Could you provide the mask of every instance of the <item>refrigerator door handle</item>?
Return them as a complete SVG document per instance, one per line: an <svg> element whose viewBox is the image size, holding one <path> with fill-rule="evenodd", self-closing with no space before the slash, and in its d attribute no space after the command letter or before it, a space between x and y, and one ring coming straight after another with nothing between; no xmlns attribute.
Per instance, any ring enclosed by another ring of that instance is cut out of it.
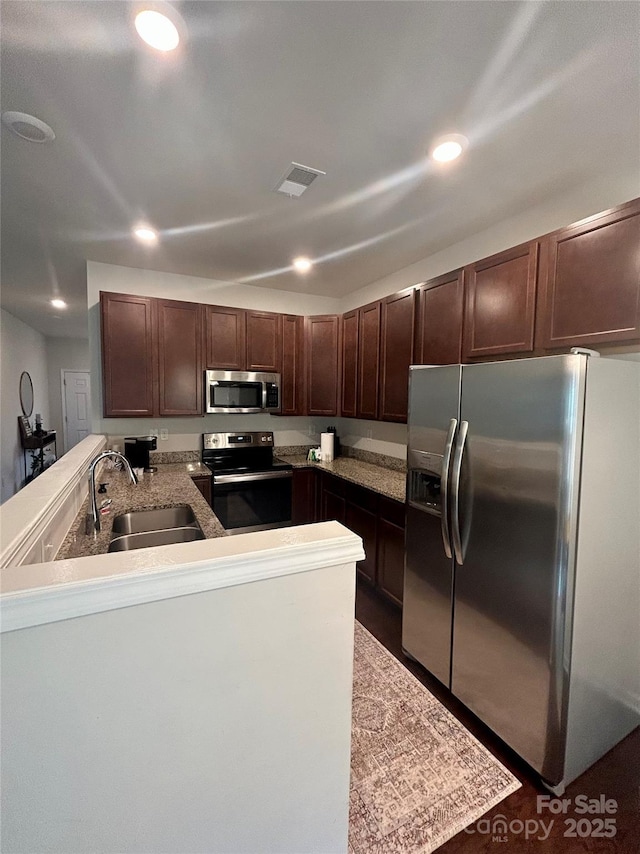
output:
<svg viewBox="0 0 640 854"><path fill-rule="evenodd" d="M449 527L449 474L451 459L457 424L457 419L452 418L449 425L442 465L441 484L441 531L444 549L447 558L452 558L451 538Z"/></svg>
<svg viewBox="0 0 640 854"><path fill-rule="evenodd" d="M458 442L453 457L451 495L452 495L451 506L451 512L452 534L453 544L456 562L460 565L463 565L464 559L463 548L460 530L460 518L459 514L460 496L460 479L463 456L469 426L467 421L461 421L458 438Z"/></svg>

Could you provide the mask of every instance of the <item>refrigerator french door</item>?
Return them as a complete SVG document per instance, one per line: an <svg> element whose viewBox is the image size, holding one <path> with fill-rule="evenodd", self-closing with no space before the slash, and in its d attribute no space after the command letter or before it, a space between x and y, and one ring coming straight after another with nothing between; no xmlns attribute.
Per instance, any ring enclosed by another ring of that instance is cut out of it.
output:
<svg viewBox="0 0 640 854"><path fill-rule="evenodd" d="M565 641L570 630L572 577L584 400L585 358L570 356L444 367L412 367L410 373L407 539L402 645L550 783L562 780L568 687Z"/></svg>

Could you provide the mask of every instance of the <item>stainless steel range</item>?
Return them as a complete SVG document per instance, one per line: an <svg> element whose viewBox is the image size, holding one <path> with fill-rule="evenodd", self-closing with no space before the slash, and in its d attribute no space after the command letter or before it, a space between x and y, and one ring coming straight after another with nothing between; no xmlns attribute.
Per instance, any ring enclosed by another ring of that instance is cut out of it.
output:
<svg viewBox="0 0 640 854"><path fill-rule="evenodd" d="M203 433L202 462L210 468L213 474L212 483L212 499L214 512L228 533L236 534L287 526L291 524L292 465L273 458L273 433L269 432Z"/></svg>

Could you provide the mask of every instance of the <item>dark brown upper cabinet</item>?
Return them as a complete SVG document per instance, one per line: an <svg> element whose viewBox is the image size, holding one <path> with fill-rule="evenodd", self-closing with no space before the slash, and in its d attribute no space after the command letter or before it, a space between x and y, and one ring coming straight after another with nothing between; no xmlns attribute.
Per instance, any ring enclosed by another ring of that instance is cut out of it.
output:
<svg viewBox="0 0 640 854"><path fill-rule="evenodd" d="M540 319L537 346L544 350L640 340L640 199L550 234L543 242L541 253L541 284L538 309Z"/></svg>
<svg viewBox="0 0 640 854"><path fill-rule="evenodd" d="M358 385L358 348L359 326L359 311L356 309L343 315L342 322L342 356L341 415L348 417L355 417L357 413Z"/></svg>
<svg viewBox="0 0 640 854"><path fill-rule="evenodd" d="M203 375L202 354L202 306L192 303L101 292L101 309L104 411L105 417L197 416L202 414Z"/></svg>
<svg viewBox="0 0 640 854"><path fill-rule="evenodd" d="M103 383L103 411L105 417L140 417L156 415L157 377L155 319L155 302L152 298L104 292L100 294Z"/></svg>
<svg viewBox="0 0 640 854"><path fill-rule="evenodd" d="M418 288L418 295L415 364L436 365L458 364L461 360L463 317L463 270L457 270L426 282Z"/></svg>
<svg viewBox="0 0 640 854"><path fill-rule="evenodd" d="M246 359L246 314L244 310L230 307L207 305L206 310L205 323L206 367L211 369L230 370L244 370Z"/></svg>
<svg viewBox="0 0 640 854"><path fill-rule="evenodd" d="M159 405L158 414L162 416L202 415L203 372L202 361L202 305L179 301L157 299L156 304L157 320Z"/></svg>
<svg viewBox="0 0 640 854"><path fill-rule="evenodd" d="M408 403L408 379L409 367L412 362L416 295L415 289L411 288L388 297L381 302L381 344L379 416L381 420L406 422Z"/></svg>
<svg viewBox="0 0 640 854"><path fill-rule="evenodd" d="M378 400L380 365L380 345L381 303L377 302L363 307L359 309L358 376L357 417L364 419L378 419Z"/></svg>
<svg viewBox="0 0 640 854"><path fill-rule="evenodd" d="M304 386L304 317L296 315L282 315L282 359L281 382L281 415L305 415Z"/></svg>
<svg viewBox="0 0 640 854"><path fill-rule="evenodd" d="M246 311L246 370L251 371L274 372L280 372L282 363L282 315L268 312Z"/></svg>
<svg viewBox="0 0 640 854"><path fill-rule="evenodd" d="M488 356L531 352L533 348L539 241L531 241L475 263L466 269L465 315L463 341L463 359L471 359Z"/></svg>
<svg viewBox="0 0 640 854"><path fill-rule="evenodd" d="M307 404L308 415L331 416L339 414L339 400L341 341L340 317L336 315L324 315L305 318L305 333Z"/></svg>

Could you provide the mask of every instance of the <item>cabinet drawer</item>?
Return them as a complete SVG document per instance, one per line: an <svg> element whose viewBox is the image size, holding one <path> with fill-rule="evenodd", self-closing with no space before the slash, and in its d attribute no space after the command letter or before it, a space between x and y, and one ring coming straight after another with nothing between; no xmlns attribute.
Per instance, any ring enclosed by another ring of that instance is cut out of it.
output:
<svg viewBox="0 0 640 854"><path fill-rule="evenodd" d="M379 501L379 513L380 517L401 528L405 528L405 505L400 502L380 496Z"/></svg>
<svg viewBox="0 0 640 854"><path fill-rule="evenodd" d="M369 489L350 483L346 483L346 495L348 503L366 510L375 514L378 509L378 494Z"/></svg>

